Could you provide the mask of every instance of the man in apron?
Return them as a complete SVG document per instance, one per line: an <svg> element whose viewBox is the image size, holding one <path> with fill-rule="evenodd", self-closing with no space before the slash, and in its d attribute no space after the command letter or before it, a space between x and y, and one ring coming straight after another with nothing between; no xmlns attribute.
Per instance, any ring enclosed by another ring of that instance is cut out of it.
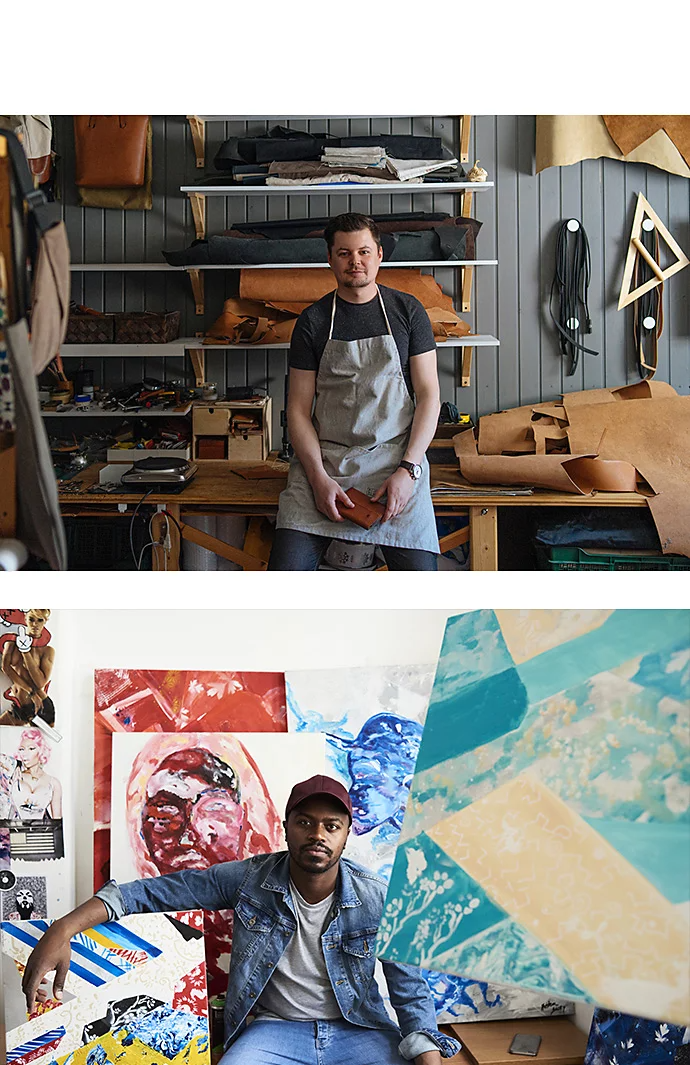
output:
<svg viewBox="0 0 690 1065"><path fill-rule="evenodd" d="M378 229L371 217L350 213L332 219L325 231L329 260L338 288L305 310L297 321L291 341L288 419L295 456L281 497L269 570L316 570L330 539L380 544L389 570L436 570L439 547L431 496L426 451L436 429L440 402L433 331L424 307L415 297L376 283L383 252ZM380 522L367 531L340 515L335 502L351 506L345 491L354 486L375 501L385 500L385 514Z"/></svg>

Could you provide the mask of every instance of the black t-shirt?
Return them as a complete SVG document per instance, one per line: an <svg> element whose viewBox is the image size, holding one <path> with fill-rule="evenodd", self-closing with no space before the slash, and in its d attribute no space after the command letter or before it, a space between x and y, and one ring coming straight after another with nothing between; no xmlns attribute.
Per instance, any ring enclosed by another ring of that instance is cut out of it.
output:
<svg viewBox="0 0 690 1065"><path fill-rule="evenodd" d="M385 286L378 285L400 357L403 372L410 394L412 390L409 371L409 358L435 349L435 342L430 321L423 304L414 296ZM296 323L292 334L289 358L290 367L318 371L320 360L329 335L333 296L332 291L302 312ZM388 334L386 321L377 295L365 304L352 304L336 296L336 309L332 339L350 341Z"/></svg>

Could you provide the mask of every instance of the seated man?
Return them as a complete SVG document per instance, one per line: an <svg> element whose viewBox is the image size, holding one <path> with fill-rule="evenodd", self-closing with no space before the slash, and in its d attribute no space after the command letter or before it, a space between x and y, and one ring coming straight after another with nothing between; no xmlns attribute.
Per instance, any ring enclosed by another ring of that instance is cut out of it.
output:
<svg viewBox="0 0 690 1065"><path fill-rule="evenodd" d="M460 1045L437 1030L433 1002L426 983L417 970L385 961L383 967L399 1028L387 1014L374 977L374 945L387 885L372 873L342 856L352 821L351 801L343 785L321 774L295 785L288 800L284 824L288 851L218 864L204 870L186 870L122 885L109 882L92 899L52 925L29 958L22 983L30 1010L45 973L56 970L53 993L60 999L70 963L70 937L98 923L132 913L193 909L235 909L234 937L225 1010L226 1050L221 1065L392 1065L403 1058L424 1065L440 1065L441 1057L453 1057Z"/></svg>

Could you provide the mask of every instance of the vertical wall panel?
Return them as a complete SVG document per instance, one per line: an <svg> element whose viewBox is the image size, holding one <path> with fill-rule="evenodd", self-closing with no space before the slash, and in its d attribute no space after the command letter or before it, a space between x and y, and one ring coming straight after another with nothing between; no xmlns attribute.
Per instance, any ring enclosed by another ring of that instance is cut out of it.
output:
<svg viewBox="0 0 690 1065"><path fill-rule="evenodd" d="M470 166L478 157L497 186L474 195L472 214L484 223L477 242L478 258L499 258L499 266L475 268L471 312L463 315L476 332L498 335L502 347L475 349L471 388L460 389L461 349L440 349L439 362L442 396L475 416L510 406L554 398L564 390L618 385L638 379L631 334L633 310L616 310L637 191L643 192L684 249L690 252L690 181L649 167L596 159L534 174L534 116L474 116L470 142ZM195 238L191 208L179 185L196 182L205 172L196 168L191 136L185 116L153 117L153 210L145 212L79 208L74 183L74 141L71 115L54 117L59 166L60 201L75 262L162 261L162 250L185 248ZM205 272L206 313L197 317L188 278L178 273L73 274L72 299L99 309L180 309L184 336L207 329L220 313L224 299L238 292L239 270ZM582 220L590 242L592 261L590 305L594 331L584 342L600 352L599 358L582 354L576 377L566 378L548 308L548 298L554 271L556 229L561 220L572 216ZM399 210L459 210L459 199L433 187L421 194L391 195L338 191L309 195L208 197L208 233L220 233L238 220L326 215L346 210L380 213ZM440 136L447 147L458 152L459 117L292 119L221 120L206 124L206 173L213 173L213 158L225 137L260 134L275 124L338 135L397 132ZM659 346L659 379L669 380L680 393L690 393L690 269L671 278L664 288L665 328ZM274 403L274 440L278 440L286 353L251 349L207 354L207 377L220 387L248 383L269 387ZM115 385L147 375L193 378L188 360L159 359L153 352L146 360L105 359L91 364L103 383ZM451 267L432 270L444 290L460 305L461 272Z"/></svg>

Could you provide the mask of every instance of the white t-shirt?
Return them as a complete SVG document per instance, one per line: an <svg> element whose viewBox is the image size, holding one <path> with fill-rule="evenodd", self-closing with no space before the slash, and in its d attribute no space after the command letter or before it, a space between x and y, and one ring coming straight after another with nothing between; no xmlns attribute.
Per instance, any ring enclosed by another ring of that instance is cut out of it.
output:
<svg viewBox="0 0 690 1065"><path fill-rule="evenodd" d="M258 1016L300 1021L331 1020L342 1018L342 1013L337 1003L326 968L321 941L321 936L329 920L335 891L319 903L309 904L300 894L291 880L290 889L297 922L297 927L273 974L258 1000L255 1012Z"/></svg>

